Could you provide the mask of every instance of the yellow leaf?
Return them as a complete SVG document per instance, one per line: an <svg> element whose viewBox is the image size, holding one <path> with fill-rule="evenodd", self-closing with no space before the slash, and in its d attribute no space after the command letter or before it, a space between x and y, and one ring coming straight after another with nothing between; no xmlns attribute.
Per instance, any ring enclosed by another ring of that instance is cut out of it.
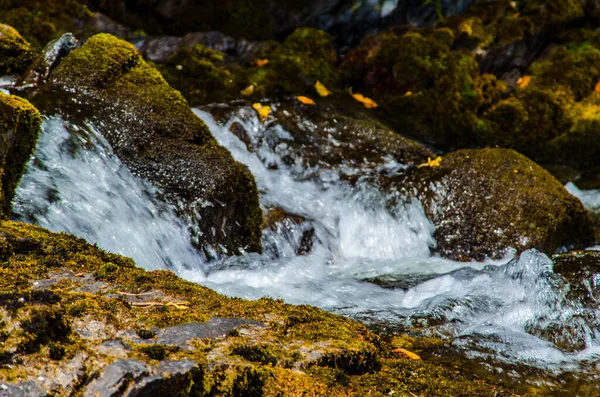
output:
<svg viewBox="0 0 600 397"><path fill-rule="evenodd" d="M594 90L597 92L600 92L600 81L598 81L598 83L596 85Z"/></svg>
<svg viewBox="0 0 600 397"><path fill-rule="evenodd" d="M245 96L249 96L253 94L255 89L254 85L251 85L247 87L244 89L240 91L241 95Z"/></svg>
<svg viewBox="0 0 600 397"><path fill-rule="evenodd" d="M315 84L315 88L318 94L322 97L326 97L332 94L320 81L317 81Z"/></svg>
<svg viewBox="0 0 600 397"><path fill-rule="evenodd" d="M517 87L522 88L526 87L531 81L531 76L527 75L524 75L517 80Z"/></svg>
<svg viewBox="0 0 600 397"><path fill-rule="evenodd" d="M301 103L309 105L314 105L315 103L311 98L304 96L298 96L296 97Z"/></svg>
<svg viewBox="0 0 600 397"><path fill-rule="evenodd" d="M268 119L271 109L269 106L264 106L259 103L255 103L251 106L255 109L259 116L262 123Z"/></svg>
<svg viewBox="0 0 600 397"><path fill-rule="evenodd" d="M418 165L418 168L427 167L436 167L440 166L441 160L442 162L442 157L440 156L439 155L436 159L432 160L428 156L428 160L427 163L425 163Z"/></svg>
<svg viewBox="0 0 600 397"><path fill-rule="evenodd" d="M392 351L401 357L413 360L421 360L420 356L412 352L402 348L397 348Z"/></svg>
<svg viewBox="0 0 600 397"><path fill-rule="evenodd" d="M269 63L269 60L267 59L258 59L253 62L252 65L256 67L260 67L264 66Z"/></svg>
<svg viewBox="0 0 600 397"><path fill-rule="evenodd" d="M414 94L410 91L408 91L403 95L407 97L409 96L411 96Z"/></svg>
<svg viewBox="0 0 600 397"><path fill-rule="evenodd" d="M350 93L353 98L359 102L361 102L365 107L369 109L378 107L377 103L371 99L362 95L363 94L353 94L351 90L350 89Z"/></svg>

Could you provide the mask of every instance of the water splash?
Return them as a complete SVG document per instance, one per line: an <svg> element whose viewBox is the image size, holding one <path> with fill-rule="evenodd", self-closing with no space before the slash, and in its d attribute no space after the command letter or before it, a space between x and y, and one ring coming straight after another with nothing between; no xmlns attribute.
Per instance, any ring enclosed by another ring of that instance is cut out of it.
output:
<svg viewBox="0 0 600 397"><path fill-rule="evenodd" d="M37 224L54 231L63 231L77 235L108 250L132 257L137 264L147 269L172 269L176 271L192 268L202 274L201 263L190 243L186 227L173 213L172 209L157 200L158 190L132 175L113 153L108 143L91 125L83 125L66 122L61 117L56 116L44 119L35 155L28 164L26 172L17 190L12 219Z"/></svg>
<svg viewBox="0 0 600 397"><path fill-rule="evenodd" d="M280 214L263 233L264 255L250 254L201 264L201 259L190 245L186 226L174 216L171 209L160 202L157 190L136 178L115 157L104 139L89 125L72 124L57 117L46 118L37 151L17 192L14 218L39 224L52 230L63 230L96 242L103 248L133 257L139 265L149 269L171 268L185 278L196 281L229 295L253 299L265 296L280 297L291 303L308 303L366 321L426 329L431 334L451 338L453 345L469 352L472 356L557 370L570 369L585 361L598 361L600 356L599 314L597 309L571 297L569 282L553 272L552 261L535 250L525 252L517 259L478 263L458 263L431 255L433 227L417 200L399 205L378 187L373 178L384 167L388 176L401 171L404 165L392 161L370 168L364 164L342 164L334 169L312 165L292 152L293 137L279 125L262 125L250 108L242 108L224 124L217 123L208 113L196 110L222 145L228 148L237 160L247 164L255 176L265 212ZM249 135L245 144L230 131L233 123L240 123ZM587 206L596 202L598 195L590 195ZM355 184L347 182L347 175L357 176ZM384 288L366 279L393 287ZM307 121L302 128L316 128Z"/></svg>

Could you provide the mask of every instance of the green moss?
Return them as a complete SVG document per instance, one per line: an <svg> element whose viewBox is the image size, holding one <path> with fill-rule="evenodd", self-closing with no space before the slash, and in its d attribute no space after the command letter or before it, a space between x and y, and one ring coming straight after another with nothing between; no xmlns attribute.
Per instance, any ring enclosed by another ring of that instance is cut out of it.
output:
<svg viewBox="0 0 600 397"><path fill-rule="evenodd" d="M36 49L40 49L50 41L69 31L73 32L80 31L86 20L91 16L91 12L79 2L72 0L3 0L0 4L0 21L9 24L18 30Z"/></svg>
<svg viewBox="0 0 600 397"><path fill-rule="evenodd" d="M231 354L240 356L246 360L261 363L266 365L269 364L274 366L277 364L278 358L281 353L277 352L272 345L261 343L256 344L236 344L231 347Z"/></svg>
<svg viewBox="0 0 600 397"><path fill-rule="evenodd" d="M538 88L532 82L531 86L518 90L515 96L499 102L484 114L492 123L491 133L479 135L479 140L482 144L491 146L496 145L508 148L512 148L539 161L544 159L548 142L567 131L571 128L572 123L570 115L574 104L573 98L569 90Z"/></svg>
<svg viewBox="0 0 600 397"><path fill-rule="evenodd" d="M38 111L26 100L18 97L0 93L0 129L2 133L0 140L0 167L4 169L0 180L2 193L0 215L6 217L11 213L11 203L18 183L25 170L26 165L35 148L41 125L41 117Z"/></svg>
<svg viewBox="0 0 600 397"><path fill-rule="evenodd" d="M357 85L357 91L368 92L384 109L386 119L397 131L415 136L446 149L472 145L479 130L485 123L480 120L485 110L500 97L507 86L490 75L480 76L478 65L471 53L464 51L451 51L448 42L436 39L435 31L409 32L400 37L389 34L382 34L369 38L347 57L344 66L348 83Z"/></svg>
<svg viewBox="0 0 600 397"><path fill-rule="evenodd" d="M250 84L254 84L257 89L257 94L263 96L269 93L280 91L297 95L304 93L314 93L314 84L318 80L332 90L338 85L339 75L335 65L337 61L337 55L331 38L328 33L312 28L299 28L289 35L281 45L273 46L263 52L261 56L269 60L269 63L262 67L255 68L248 71L248 79Z"/></svg>
<svg viewBox="0 0 600 397"><path fill-rule="evenodd" d="M573 108L571 115L573 124L570 129L551 140L548 144L546 157L560 163L570 165L582 170L594 168L598 166L597 158L600 158L600 93L595 92L583 101L576 104Z"/></svg>
<svg viewBox="0 0 600 397"><path fill-rule="evenodd" d="M25 71L26 69L33 60L35 56L32 46L24 39L21 36L15 29L8 25L0 24L0 75L19 73Z"/></svg>
<svg viewBox="0 0 600 397"><path fill-rule="evenodd" d="M561 89L570 91L578 101L590 94L593 90L600 77L600 50L589 43L582 43L565 46L561 46L553 50L549 56L540 61L533 64L530 69L531 73L534 77L532 81L533 86L548 88L554 90Z"/></svg>
<svg viewBox="0 0 600 397"><path fill-rule="evenodd" d="M244 70L238 66L223 67L221 64L225 55L202 45L198 44L191 48L185 46L168 59L165 64L157 66L169 84L181 92L192 105L222 102L233 99L240 96L240 91L247 86Z"/></svg>
<svg viewBox="0 0 600 397"><path fill-rule="evenodd" d="M71 327L66 319L64 309L55 306L47 307L43 307L36 308L32 308L28 318L21 323L21 327L26 336L24 341L21 345L22 349L28 353L33 353L38 351L41 345L45 345L54 342L66 340L71 332Z"/></svg>

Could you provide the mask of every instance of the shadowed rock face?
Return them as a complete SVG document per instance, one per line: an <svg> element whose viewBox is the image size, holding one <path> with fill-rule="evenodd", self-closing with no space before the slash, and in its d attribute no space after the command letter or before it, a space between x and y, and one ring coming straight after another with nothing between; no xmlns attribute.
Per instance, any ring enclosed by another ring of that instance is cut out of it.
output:
<svg viewBox="0 0 600 397"><path fill-rule="evenodd" d="M41 118L38 111L27 101L19 97L0 93L0 169L2 169L1 186L0 215L4 217L10 214L11 202L14 196L15 190L29 160L34 151L41 124Z"/></svg>
<svg viewBox="0 0 600 397"><path fill-rule="evenodd" d="M254 179L245 166L234 161L229 152L216 142L203 122L193 114L181 94L168 86L159 73L144 62L132 45L108 35L103 34L92 37L80 48L67 55L51 73L45 88L36 101L48 111L59 110L68 112L74 117L80 117L94 122L112 146L115 152L131 171L162 189L168 201L176 207L179 216L185 219L190 227L194 244L199 248L214 247L218 253L236 254L241 251L260 251L260 232L261 216Z"/></svg>
<svg viewBox="0 0 600 397"><path fill-rule="evenodd" d="M443 256L458 260L481 260L487 257L500 258L509 246L521 251L530 248L536 248L549 254L564 246L584 246L593 243L594 235L591 218L579 200L569 194L563 186L545 170L524 156L508 149L482 149L478 150L462 150L444 155L439 166L419 168L405 180L407 190L415 189L424 204L426 212L436 227L434 236L438 244L437 249Z"/></svg>

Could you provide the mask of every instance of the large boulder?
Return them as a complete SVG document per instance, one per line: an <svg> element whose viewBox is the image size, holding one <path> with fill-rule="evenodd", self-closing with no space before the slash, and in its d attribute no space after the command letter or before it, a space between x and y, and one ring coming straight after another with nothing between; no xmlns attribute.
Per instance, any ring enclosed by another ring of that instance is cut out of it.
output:
<svg viewBox="0 0 600 397"><path fill-rule="evenodd" d="M561 247L583 246L592 244L595 238L591 217L578 199L570 195L562 185L545 170L524 156L508 149L483 149L478 150L461 150L445 155L436 167L435 163L417 169L407 179L407 189L416 192L422 201L428 216L435 225L435 238L437 242L437 251L443 256L457 260L479 260L502 257L510 246L520 252L529 248L535 248L552 255Z"/></svg>
<svg viewBox="0 0 600 397"><path fill-rule="evenodd" d="M426 360L411 360L392 352L393 346L383 341L360 323L306 305L294 306L268 298L252 301L222 296L207 288L181 279L167 271L146 272L127 258L104 251L70 235L53 233L36 226L11 222L0 222L0 303L2 344L0 350L0 395L160 396L165 395L195 396L364 395L385 395L391 390L411 390L424 395L458 394L464 392L471 396L508 396L500 386L479 379L474 380Z"/></svg>
<svg viewBox="0 0 600 397"><path fill-rule="evenodd" d="M40 131L41 121L40 115L36 108L24 99L19 97L0 93L0 169L2 170L0 180L1 186L0 209L0 216L5 217L11 214L11 204L17 185L25 170L26 165L35 148L36 142Z"/></svg>
<svg viewBox="0 0 600 397"><path fill-rule="evenodd" d="M112 146L114 151L133 173L149 181L162 190L167 200L175 206L179 215L189 223L194 245L209 252L213 248L219 252L233 254L242 251L260 251L260 227L262 218L254 179L246 167L233 160L230 153L216 142L203 122L195 116L180 93L169 87L158 71L147 65L132 45L107 34L99 34L89 39L84 45L70 53L51 73L42 95L38 96L48 111L69 111L73 117L82 117L94 122Z"/></svg>

